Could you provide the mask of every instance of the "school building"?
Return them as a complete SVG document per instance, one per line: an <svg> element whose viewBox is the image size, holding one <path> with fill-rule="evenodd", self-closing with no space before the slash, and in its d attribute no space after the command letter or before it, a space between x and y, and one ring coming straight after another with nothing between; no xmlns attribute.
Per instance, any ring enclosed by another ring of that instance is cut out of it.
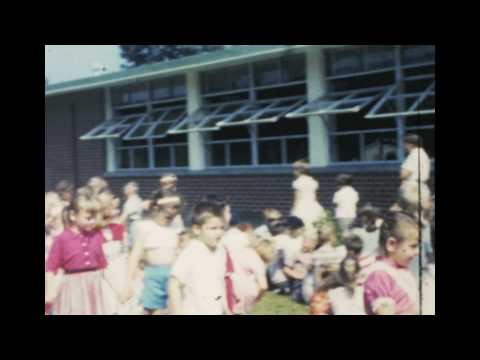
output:
<svg viewBox="0 0 480 360"><path fill-rule="evenodd" d="M312 174L319 182L319 200L324 207L329 208L336 185L334 179L340 173L352 173L363 204L369 202L385 209L396 199L399 183L399 167L405 156L402 139L406 133L417 133L422 136L427 153L433 160L435 148L435 47L430 45L401 46L317 45L257 45L253 46L235 46L228 49L52 85L46 86L45 190L51 190L59 180L68 179L80 187L93 175L104 176L118 196L127 181L134 180L139 183L142 196L148 196L157 185L159 176L164 173L175 173L179 178L178 188L188 201L186 210L208 192L229 195L234 209L248 219L266 207L275 207L287 212L293 203L291 162L307 157L312 167ZM434 177L432 173L430 185L434 192Z"/></svg>

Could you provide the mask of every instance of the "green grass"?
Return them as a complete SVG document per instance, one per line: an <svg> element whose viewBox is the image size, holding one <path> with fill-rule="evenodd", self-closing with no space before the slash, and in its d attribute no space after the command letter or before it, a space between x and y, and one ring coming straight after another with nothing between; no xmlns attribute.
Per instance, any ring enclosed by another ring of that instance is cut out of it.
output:
<svg viewBox="0 0 480 360"><path fill-rule="evenodd" d="M308 306L299 304L294 302L289 296L283 295L274 294L269 292L262 298L258 304L256 304L252 312L252 315L308 315Z"/></svg>

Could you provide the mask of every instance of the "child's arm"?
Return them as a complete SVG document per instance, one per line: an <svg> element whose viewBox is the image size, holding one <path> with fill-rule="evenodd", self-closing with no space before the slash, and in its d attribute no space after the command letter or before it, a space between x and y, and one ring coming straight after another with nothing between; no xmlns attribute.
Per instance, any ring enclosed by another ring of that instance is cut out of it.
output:
<svg viewBox="0 0 480 360"><path fill-rule="evenodd" d="M284 273L289 277L294 279L301 280L306 276L303 275L305 275L304 273L290 267L286 266L284 266L283 269Z"/></svg>
<svg viewBox="0 0 480 360"><path fill-rule="evenodd" d="M178 279L175 276L171 276L169 280L169 287L168 291L169 299L169 311L171 315L176 315L180 314L182 298L182 285Z"/></svg>
<svg viewBox="0 0 480 360"><path fill-rule="evenodd" d="M139 266L143 254L144 248L144 244L143 237L139 237L134 243L134 245L128 259L127 284L124 290L121 295L121 302L127 302L133 295L133 285Z"/></svg>

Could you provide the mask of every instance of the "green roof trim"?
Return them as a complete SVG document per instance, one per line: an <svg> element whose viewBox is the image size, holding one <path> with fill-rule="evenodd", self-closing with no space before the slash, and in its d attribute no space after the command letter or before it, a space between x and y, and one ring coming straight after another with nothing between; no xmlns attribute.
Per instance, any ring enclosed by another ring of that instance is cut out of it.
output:
<svg viewBox="0 0 480 360"><path fill-rule="evenodd" d="M145 80L150 77L159 76L167 76L197 68L219 65L220 66L225 65L225 63L239 61L257 56L279 54L290 51L295 52L300 51L314 45L251 45L249 46L235 46L227 49L194 55L174 60L145 65L140 66L107 74L47 85L45 89L45 96L50 96L102 87L118 85L125 83ZM321 47L338 47L344 45L333 45L323 46Z"/></svg>

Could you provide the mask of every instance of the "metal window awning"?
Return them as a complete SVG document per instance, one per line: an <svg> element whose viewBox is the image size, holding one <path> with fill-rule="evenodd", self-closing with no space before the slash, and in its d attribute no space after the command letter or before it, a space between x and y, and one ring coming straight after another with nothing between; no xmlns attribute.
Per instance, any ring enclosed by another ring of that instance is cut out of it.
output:
<svg viewBox="0 0 480 360"><path fill-rule="evenodd" d="M164 108L156 110L133 125L123 137L124 140L142 140L152 138L163 138L167 136L169 130L185 118L187 114L185 106L177 106L179 107Z"/></svg>
<svg viewBox="0 0 480 360"><path fill-rule="evenodd" d="M205 105L194 113L188 116L167 132L170 134L181 134L193 132L203 132L220 130L220 126L215 125L220 121L243 109L246 105L245 101L238 101L234 102L231 102L219 104Z"/></svg>
<svg viewBox="0 0 480 360"><path fill-rule="evenodd" d="M389 87L383 86L381 87L374 87L328 93L310 102L290 113L285 116L288 118L295 118L308 116L344 113L354 113L358 112L378 99L389 90L393 87Z"/></svg>
<svg viewBox="0 0 480 360"><path fill-rule="evenodd" d="M432 83L428 85L424 91L415 93L399 93L397 86L393 88L385 94L382 98L370 111L364 118L384 118L400 116L409 116L431 114L435 114L435 80ZM403 111L399 111L397 105L398 101L404 101L407 110Z"/></svg>
<svg viewBox="0 0 480 360"><path fill-rule="evenodd" d="M80 137L80 140L93 140L113 138L118 138L122 136L126 132L139 122L143 121L147 116L147 114L135 114L122 117L112 118L102 123L86 133Z"/></svg>
<svg viewBox="0 0 480 360"><path fill-rule="evenodd" d="M299 106L303 105L306 101L306 97L288 97L288 98L265 100L254 102L246 102L244 101L210 105L205 106L195 113L181 121L177 126L168 131L169 134L177 134L193 132L218 131L223 127L236 126L243 126L251 124L268 123L274 123L287 114Z"/></svg>
<svg viewBox="0 0 480 360"><path fill-rule="evenodd" d="M217 123L217 126L223 127L248 125L251 124L274 123L295 109L305 104L306 102L306 97L293 97L261 101L249 104L227 118Z"/></svg>

